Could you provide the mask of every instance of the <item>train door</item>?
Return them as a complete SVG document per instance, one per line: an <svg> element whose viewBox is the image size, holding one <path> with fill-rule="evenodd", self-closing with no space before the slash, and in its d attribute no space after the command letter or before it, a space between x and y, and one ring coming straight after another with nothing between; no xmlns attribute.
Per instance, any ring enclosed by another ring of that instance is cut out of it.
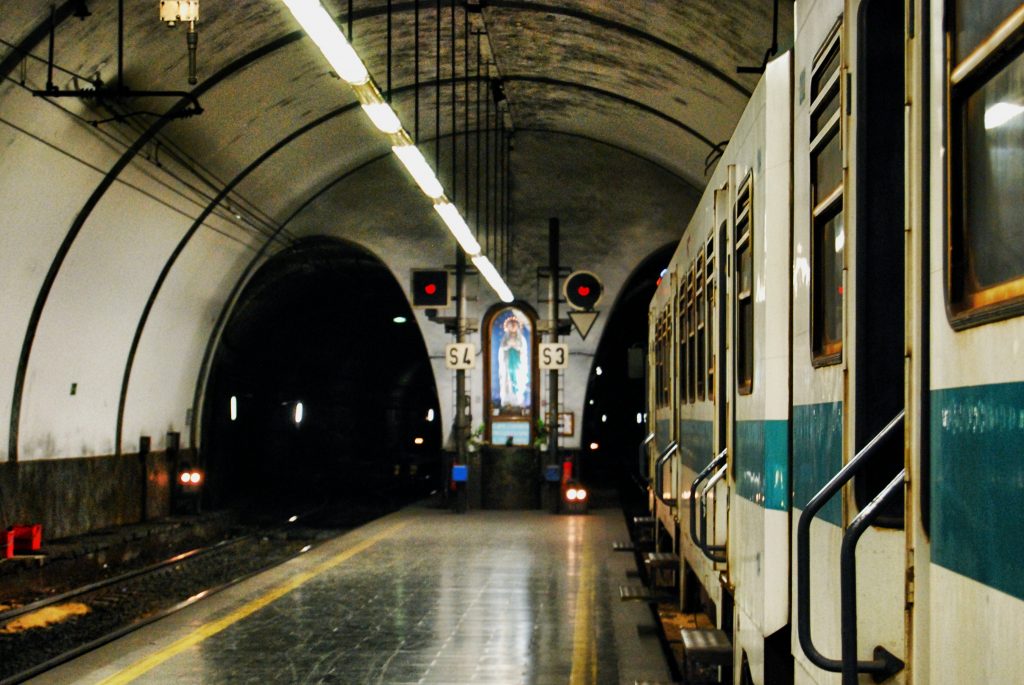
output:
<svg viewBox="0 0 1024 685"><path fill-rule="evenodd" d="M905 422L901 422L907 388L905 379L906 345L904 154L904 7L889 0L864 0L850 14L846 71L852 75L846 147L853 154L848 169L849 202L847 212L851 250L848 258L851 292L847 313L850 344L848 398L850 439L843 441L847 464L863 451L866 460L855 476L846 501L847 536L855 520L890 483L897 481L857 546L858 615L848 618L859 626L857 656L860 661L871 660L874 647L881 646L905 660L905 548L903 487Z"/></svg>

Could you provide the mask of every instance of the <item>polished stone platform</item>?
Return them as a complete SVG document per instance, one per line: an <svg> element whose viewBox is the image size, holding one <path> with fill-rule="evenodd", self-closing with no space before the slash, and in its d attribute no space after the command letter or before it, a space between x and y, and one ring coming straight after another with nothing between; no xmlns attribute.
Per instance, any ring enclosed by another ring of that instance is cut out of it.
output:
<svg viewBox="0 0 1024 685"><path fill-rule="evenodd" d="M621 510L604 508L579 516L554 515L537 511L474 511L460 516L444 510L410 507L337 538L273 570L249 580L35 679L33 683L272 683L405 684L588 685L670 680L648 605L619 601L618 588L635 569L634 555L612 551L612 541L629 539Z"/></svg>

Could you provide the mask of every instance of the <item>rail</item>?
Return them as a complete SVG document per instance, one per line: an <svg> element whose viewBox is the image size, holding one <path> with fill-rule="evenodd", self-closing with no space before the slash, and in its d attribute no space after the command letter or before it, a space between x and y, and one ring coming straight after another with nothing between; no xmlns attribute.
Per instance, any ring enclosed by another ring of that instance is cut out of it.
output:
<svg viewBox="0 0 1024 685"><path fill-rule="evenodd" d="M664 495L664 484L663 465L678 449L679 445L676 441L672 441L658 457L655 463L655 495L657 499L667 506L674 506L677 502L676 498L666 498Z"/></svg>
<svg viewBox="0 0 1024 685"><path fill-rule="evenodd" d="M656 434L651 431L640 444L638 450L638 470L641 488L645 488L651 484L651 479L648 473L648 456L647 447L655 438Z"/></svg>
<svg viewBox="0 0 1024 685"><path fill-rule="evenodd" d="M697 490L701 482L708 478L712 472L717 471L713 479L716 484L725 473L727 457L727 450L722 450L696 477L690 487L690 505L689 518L690 536L705 556L715 562L724 563L727 559L724 545L708 545L704 539L704 533L706 533L706 517L704 504L707 488L698 495ZM701 536L697 534L697 508L701 509Z"/></svg>
<svg viewBox="0 0 1024 685"><path fill-rule="evenodd" d="M811 633L810 604L810 525L817 512L858 473L883 440L903 423L905 411L901 411L834 476L808 503L799 517L797 532L797 581L798 637L801 648L812 663L823 670L841 673L843 685L856 685L858 673L869 673L878 683L903 669L904 663L881 646L875 647L872 660L866 661L857 660L855 548L861 534L879 514L886 500L897 493L905 475L902 471L888 486L865 507L849 526L844 536L841 551L841 599L842 659L826 658L814 645Z"/></svg>

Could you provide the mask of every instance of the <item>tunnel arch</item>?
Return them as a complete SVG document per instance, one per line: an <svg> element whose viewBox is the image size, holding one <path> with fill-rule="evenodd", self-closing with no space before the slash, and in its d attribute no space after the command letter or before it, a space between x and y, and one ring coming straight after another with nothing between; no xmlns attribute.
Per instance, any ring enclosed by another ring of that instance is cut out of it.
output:
<svg viewBox="0 0 1024 685"><path fill-rule="evenodd" d="M618 295L594 355L591 371L588 376L581 426L581 450L584 474L591 474L606 482L623 482L624 468L635 467L636 447L644 437L644 425L636 422L635 413L646 411L645 379L646 365L641 366L639 377L630 374L629 349L638 346L641 360L646 362L647 320L648 305L659 281L662 270L666 268L678 245L673 241L653 251L633 270ZM590 444L596 442L600 447L596 450L590 450ZM598 367L603 368L600 377L595 373ZM609 417L607 423L600 420L603 415Z"/></svg>
<svg viewBox="0 0 1024 685"><path fill-rule="evenodd" d="M421 331L417 327L404 292L385 263L368 250L352 242L330 237L306 237L265 261L244 286L219 337L204 392L200 459L208 473L207 494L211 506L258 506L269 501L319 503L400 482L402 486L437 477L442 433L436 384Z"/></svg>

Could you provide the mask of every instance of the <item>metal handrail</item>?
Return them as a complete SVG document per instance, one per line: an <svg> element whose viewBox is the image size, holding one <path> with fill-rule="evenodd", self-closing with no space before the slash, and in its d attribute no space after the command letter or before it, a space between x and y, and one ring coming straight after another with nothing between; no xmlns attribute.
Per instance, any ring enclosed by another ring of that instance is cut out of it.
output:
<svg viewBox="0 0 1024 685"><path fill-rule="evenodd" d="M843 660L827 658L815 647L811 634L810 608L810 525L818 511L857 474L881 442L902 422L906 411L902 410L833 477L808 503L799 517L797 532L797 585L798 635L800 646L809 660L819 668L832 672L844 672L843 662L847 657L847 641L843 641ZM856 683L856 672L888 675L901 669L903 664L881 647L876 647L874 661L857 661L853 649L854 681ZM842 601L841 618L844 632L849 621L856 622L856 616L849 614L847 603ZM864 528L879 513L877 508L871 510L871 519L865 523L860 522L860 516L853 522ZM893 672L894 660L900 664ZM881 652L889 656L880 656Z"/></svg>
<svg viewBox="0 0 1024 685"><path fill-rule="evenodd" d="M843 685L857 685L860 668L857 659L856 557L856 547L862 534L880 514L885 504L896 495L900 494L907 470L903 469L855 518L845 532L841 547L840 567L841 585L842 679ZM883 674L886 678L902 670L905 663L881 647L876 647L874 651L874 661L868 663L875 664L882 661L882 668L868 672Z"/></svg>
<svg viewBox="0 0 1024 685"><path fill-rule="evenodd" d="M647 472L647 459L648 455L647 450L648 445L654 440L656 436L655 432L651 432L647 436L640 444L638 450L638 471L642 487L648 487L651 483L651 479Z"/></svg>
<svg viewBox="0 0 1024 685"><path fill-rule="evenodd" d="M663 473L663 464L677 451L679 446L676 441L672 441L659 456L655 463L655 495L659 501L668 506L674 506L677 500L673 498L665 498L663 495L663 484L664 480Z"/></svg>
<svg viewBox="0 0 1024 685"><path fill-rule="evenodd" d="M722 450L703 470L698 473L690 488L690 504L689 519L690 537L694 542L709 559L718 562L725 562L725 558L714 553L725 549L719 545L719 549L710 549L697 534L696 518L699 501L697 490L700 483L714 471L721 468L727 460L727 450Z"/></svg>
<svg viewBox="0 0 1024 685"><path fill-rule="evenodd" d="M720 482L726 474L729 465L723 464L708 481L701 490L698 504L699 508L700 526L701 539L700 540L700 546L706 556L714 561L726 562L726 557L714 553L718 552L723 552L727 549L725 545L709 544L707 541L707 515L708 507L706 503L709 493L713 491L718 482Z"/></svg>

